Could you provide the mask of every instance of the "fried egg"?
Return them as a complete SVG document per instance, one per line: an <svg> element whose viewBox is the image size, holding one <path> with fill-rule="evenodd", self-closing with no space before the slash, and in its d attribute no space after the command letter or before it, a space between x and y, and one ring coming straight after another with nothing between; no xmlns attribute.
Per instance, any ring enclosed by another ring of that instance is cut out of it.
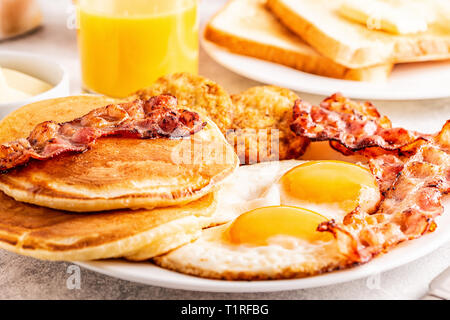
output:
<svg viewBox="0 0 450 320"><path fill-rule="evenodd" d="M331 219L341 222L346 214L359 206L369 211L375 209L381 197L376 180L368 169L360 165L341 161L308 161L291 160L285 161L263 163L241 167L220 192L218 209L213 221L217 226L204 230L200 238L167 254L153 259L158 265L177 271L198 276L218 279L241 280L276 279L302 277L336 269L347 266L347 259L338 251L337 242L331 234L317 231L318 224Z"/></svg>

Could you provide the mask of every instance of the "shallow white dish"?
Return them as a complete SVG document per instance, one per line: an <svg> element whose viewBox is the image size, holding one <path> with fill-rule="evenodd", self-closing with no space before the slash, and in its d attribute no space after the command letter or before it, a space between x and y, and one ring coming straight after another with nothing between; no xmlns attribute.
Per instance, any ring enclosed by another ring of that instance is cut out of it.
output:
<svg viewBox="0 0 450 320"><path fill-rule="evenodd" d="M75 262L82 267L117 278L150 285L176 289L213 292L267 292L310 288L336 284L362 278L395 268L413 261L430 253L450 240L450 197L444 200L446 208L444 214L437 219L438 227L435 232L425 235L421 238L403 243L388 253L379 257L364 265L340 271L332 272L317 276L299 279L263 281L226 281L205 279L186 275L158 267L149 262L134 263L123 260L111 260L84 262Z"/></svg>
<svg viewBox="0 0 450 320"><path fill-rule="evenodd" d="M51 89L43 93L24 100L7 103L0 103L0 119L4 117L11 112L22 106L36 101L66 96L69 95L69 78L67 73L60 64L42 56L16 51L0 51L0 66L16 70L37 78L47 82L53 86Z"/></svg>
<svg viewBox="0 0 450 320"><path fill-rule="evenodd" d="M450 61L414 63L397 65L386 83L373 83L335 79L302 72L285 66L253 58L232 53L202 38L202 45L206 52L217 62L228 69L243 76L263 83L272 84L298 91L327 96L336 92L341 92L348 97L362 99L395 100L408 100L450 97Z"/></svg>

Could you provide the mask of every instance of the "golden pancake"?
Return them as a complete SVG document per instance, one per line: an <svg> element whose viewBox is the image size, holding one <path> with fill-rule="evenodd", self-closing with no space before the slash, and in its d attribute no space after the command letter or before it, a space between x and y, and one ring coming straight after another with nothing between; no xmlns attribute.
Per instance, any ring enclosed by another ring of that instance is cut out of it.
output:
<svg viewBox="0 0 450 320"><path fill-rule="evenodd" d="M209 222L208 217L215 211L216 203L215 193L211 193L182 207L169 207L150 210L143 209L137 210L120 210L92 213L72 213L31 205L16 201L0 191L0 248L20 254L48 260L89 260L118 257L126 255L132 255L143 249L147 258L162 254L168 251L198 238L202 228L207 226Z"/></svg>
<svg viewBox="0 0 450 320"><path fill-rule="evenodd" d="M185 139L135 139L115 137L99 139L91 149L83 153L62 155L46 161L32 161L27 166L14 169L0 176L0 190L17 200L56 209L80 212L109 210L123 208L151 208L185 204L195 200L214 190L220 182L230 175L238 165L238 159L215 124L206 118L207 124L201 131ZM49 100L28 105L11 114L0 122L0 137L2 143L27 136L34 126L45 120L53 120L59 122L71 120L84 114L92 109L112 102L101 97L83 96Z"/></svg>

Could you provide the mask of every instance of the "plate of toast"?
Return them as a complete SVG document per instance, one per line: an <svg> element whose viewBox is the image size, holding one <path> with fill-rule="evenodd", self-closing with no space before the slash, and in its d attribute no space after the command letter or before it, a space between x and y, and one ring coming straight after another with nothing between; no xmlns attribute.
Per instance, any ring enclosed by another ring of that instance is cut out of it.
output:
<svg viewBox="0 0 450 320"><path fill-rule="evenodd" d="M364 99L404 100L449 97L450 67L450 22L448 18L450 10L448 3L439 0L427 1L370 1L366 2L345 0L332 1L288 0L231 0L206 23L201 43L207 53L220 64L241 75L265 83L270 83L298 91L324 95L338 91L350 97Z"/></svg>
<svg viewBox="0 0 450 320"><path fill-rule="evenodd" d="M37 259L75 262L86 268L122 279L176 289L224 292L259 292L318 287L360 278L400 266L431 252L449 240L450 143L450 119L436 126L433 134L396 127L370 103L356 101L337 93L315 105L303 100L292 90L275 86L259 86L231 95L216 82L194 74L180 73L162 77L151 86L120 100L100 96L86 95L44 100L21 107L0 121L0 248Z"/></svg>

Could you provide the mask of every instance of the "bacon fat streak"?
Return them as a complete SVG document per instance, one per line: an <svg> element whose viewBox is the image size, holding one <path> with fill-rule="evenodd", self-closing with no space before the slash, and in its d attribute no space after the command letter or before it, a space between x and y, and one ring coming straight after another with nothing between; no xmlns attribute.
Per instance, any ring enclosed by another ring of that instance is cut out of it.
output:
<svg viewBox="0 0 450 320"><path fill-rule="evenodd" d="M207 123L202 121L197 113L187 110L177 108L177 99L169 95L159 95L146 100L137 100L133 102L120 104L113 104L93 110L84 116L71 121L59 124L52 121L48 121L38 124L26 139L20 139L0 146L0 171L4 172L15 167L26 164L32 159L45 160L67 152L85 152L99 137L112 136L119 136L144 139L167 138L173 139L189 136L201 130Z"/></svg>

